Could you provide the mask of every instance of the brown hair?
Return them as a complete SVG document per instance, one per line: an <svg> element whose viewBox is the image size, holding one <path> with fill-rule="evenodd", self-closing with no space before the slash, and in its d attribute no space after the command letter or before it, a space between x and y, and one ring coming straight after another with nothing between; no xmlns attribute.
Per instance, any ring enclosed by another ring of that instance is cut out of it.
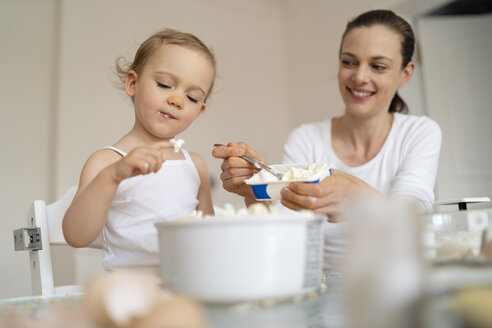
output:
<svg viewBox="0 0 492 328"><path fill-rule="evenodd" d="M132 63L128 63L124 57L118 56L115 61L115 73L123 85L126 81L127 73L132 70L139 73L153 53L161 46L170 44L177 45L195 50L202 53L208 58L214 69L214 72L216 69L216 62L212 50L205 45L202 41L192 34L182 32L172 29L162 29L145 40L139 47ZM215 73L212 82L212 83L204 101L207 99L213 88L215 77Z"/></svg>
<svg viewBox="0 0 492 328"><path fill-rule="evenodd" d="M397 33L400 37L402 64L402 69L404 69L411 60L414 52L415 42L415 38L414 33L410 25L404 19L397 15L393 11L387 10L373 10L364 13L356 17L347 24L346 29L342 36L340 47L340 53L342 48L343 42L348 32L355 28L362 27L370 27L376 25L382 25L387 27ZM389 112L408 113L408 107L401 97L396 92L392 100L389 108Z"/></svg>

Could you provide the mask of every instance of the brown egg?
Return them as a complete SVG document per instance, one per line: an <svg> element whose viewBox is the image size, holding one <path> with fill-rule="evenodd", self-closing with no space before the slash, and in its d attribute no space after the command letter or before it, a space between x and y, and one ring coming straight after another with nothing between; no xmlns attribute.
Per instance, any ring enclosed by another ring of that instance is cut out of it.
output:
<svg viewBox="0 0 492 328"><path fill-rule="evenodd" d="M155 303L153 309L148 315L140 317L134 319L131 325L132 328L205 328L207 325L204 310L200 304L186 297L179 295L166 296L164 295Z"/></svg>
<svg viewBox="0 0 492 328"><path fill-rule="evenodd" d="M0 319L0 327L4 327L27 328L37 328L36 324L33 319L29 317L25 314L15 310L7 310L1 314Z"/></svg>
<svg viewBox="0 0 492 328"><path fill-rule="evenodd" d="M158 284L158 280L153 276L145 273L125 272L110 272L103 275L95 277L89 282L84 300L85 305L91 319L96 325L118 327L127 327L134 317L145 316L152 310L155 303L160 297L162 290Z"/></svg>

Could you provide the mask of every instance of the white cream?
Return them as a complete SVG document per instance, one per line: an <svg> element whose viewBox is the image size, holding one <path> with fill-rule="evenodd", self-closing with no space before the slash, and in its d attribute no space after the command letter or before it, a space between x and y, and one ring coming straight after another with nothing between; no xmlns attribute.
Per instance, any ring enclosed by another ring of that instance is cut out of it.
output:
<svg viewBox="0 0 492 328"><path fill-rule="evenodd" d="M174 152L178 153L181 149L183 145L186 142L182 139L178 138L173 138L169 141L174 145Z"/></svg>
<svg viewBox="0 0 492 328"><path fill-rule="evenodd" d="M231 204L227 203L221 211L218 211L215 216L208 215L204 216L202 211L196 210L188 216L181 218L184 220L208 219L219 218L241 218L255 216L268 216L272 215L275 216L280 214L280 210L278 206L272 205L268 206L262 203L257 203L253 204L247 208L241 208L236 211ZM310 218L314 216L313 212L306 210L305 210L292 213L293 216L299 216L307 218Z"/></svg>
<svg viewBox="0 0 492 328"><path fill-rule="evenodd" d="M332 166L330 163L313 163L315 164L295 165L272 165L272 167L283 173L282 180L280 181L289 181L300 180L313 181L318 179L322 179L330 174L330 170ZM279 181L275 176L268 172L264 170L260 170L260 171L244 182L251 184L267 183L270 182Z"/></svg>
<svg viewBox="0 0 492 328"><path fill-rule="evenodd" d="M315 179L319 178L324 175L326 176L329 172L331 165L327 163L315 163L317 164L312 164L305 166L293 166L289 168L282 178L282 181L292 180L309 179Z"/></svg>

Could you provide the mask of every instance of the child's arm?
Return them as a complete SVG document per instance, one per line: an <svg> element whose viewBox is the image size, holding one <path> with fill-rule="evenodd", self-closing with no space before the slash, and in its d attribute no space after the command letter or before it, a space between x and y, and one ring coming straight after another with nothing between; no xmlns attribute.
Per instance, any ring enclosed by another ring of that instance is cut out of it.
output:
<svg viewBox="0 0 492 328"><path fill-rule="evenodd" d="M191 157L195 165L200 176L201 182L200 187L198 193L198 199L199 203L197 206L196 210L201 210L204 215L214 215L213 203L212 201L210 185L210 180L206 164L202 157L195 153L190 152Z"/></svg>
<svg viewBox="0 0 492 328"><path fill-rule="evenodd" d="M125 158L109 150L100 150L90 156L82 170L78 190L64 217L62 226L64 235L69 245L76 247L86 247L95 240L101 231L106 221L106 217L120 182L127 178L141 174L147 174L153 172L157 172L160 168L164 159L160 149L174 147L168 142L159 142L147 147L137 147L129 153Z"/></svg>

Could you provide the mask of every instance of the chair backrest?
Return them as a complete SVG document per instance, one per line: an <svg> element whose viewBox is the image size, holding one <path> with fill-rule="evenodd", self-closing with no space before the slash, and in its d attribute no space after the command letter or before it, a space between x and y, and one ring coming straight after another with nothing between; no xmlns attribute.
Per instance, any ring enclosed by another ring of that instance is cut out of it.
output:
<svg viewBox="0 0 492 328"><path fill-rule="evenodd" d="M71 186L68 190L60 199L48 205L42 200L35 200L28 214L27 223L29 227L36 227L40 228L42 250L34 251L30 251L30 264L32 287L33 295L53 295L57 294L57 287L55 288L53 280L53 272L50 245L68 245L63 235L62 228L63 217L71 202L77 190L77 186ZM100 236L88 247L97 248L102 248L102 243L101 236ZM80 285L72 288L59 288L60 291L81 291Z"/></svg>

